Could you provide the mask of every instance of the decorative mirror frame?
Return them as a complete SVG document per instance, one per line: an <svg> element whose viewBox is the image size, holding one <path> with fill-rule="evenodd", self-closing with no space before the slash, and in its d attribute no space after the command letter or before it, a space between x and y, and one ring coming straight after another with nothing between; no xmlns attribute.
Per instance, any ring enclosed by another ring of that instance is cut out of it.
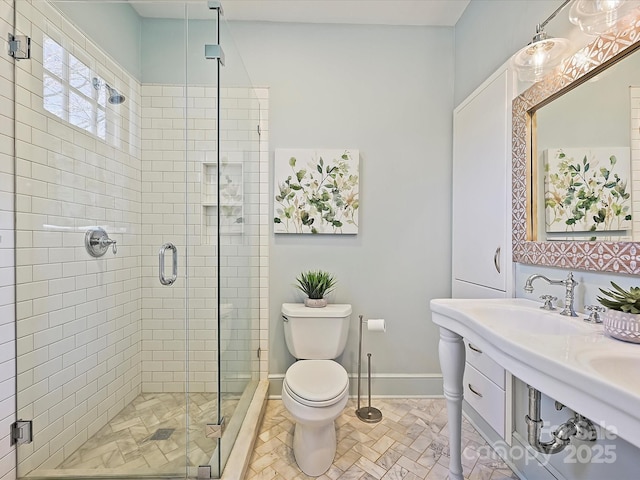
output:
<svg viewBox="0 0 640 480"><path fill-rule="evenodd" d="M535 111L546 104L582 83L640 47L640 17L635 17L632 23L617 31L601 36L579 51L556 70L515 98L512 105L512 237L514 262L564 268L632 274L640 274L640 242L619 242L557 241L549 242L531 241L528 232L533 232L534 218L530 213L533 195L532 179L535 167L532 163L532 128L535 124Z"/></svg>

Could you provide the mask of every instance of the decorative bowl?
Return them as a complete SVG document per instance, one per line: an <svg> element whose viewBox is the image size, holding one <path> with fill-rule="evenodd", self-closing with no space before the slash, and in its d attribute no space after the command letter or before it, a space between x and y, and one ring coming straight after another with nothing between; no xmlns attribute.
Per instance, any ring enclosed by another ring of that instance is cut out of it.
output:
<svg viewBox="0 0 640 480"><path fill-rule="evenodd" d="M640 343L640 314L632 314L610 309L601 314L603 320L604 330L607 335L623 341L635 343Z"/></svg>

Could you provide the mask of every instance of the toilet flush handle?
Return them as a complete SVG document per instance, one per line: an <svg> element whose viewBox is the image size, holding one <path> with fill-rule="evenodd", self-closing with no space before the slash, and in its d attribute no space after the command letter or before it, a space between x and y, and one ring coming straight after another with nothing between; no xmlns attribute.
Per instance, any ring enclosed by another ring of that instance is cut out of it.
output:
<svg viewBox="0 0 640 480"><path fill-rule="evenodd" d="M284 315L282 315L282 318L284 322L288 322L289 321L287 317Z"/></svg>

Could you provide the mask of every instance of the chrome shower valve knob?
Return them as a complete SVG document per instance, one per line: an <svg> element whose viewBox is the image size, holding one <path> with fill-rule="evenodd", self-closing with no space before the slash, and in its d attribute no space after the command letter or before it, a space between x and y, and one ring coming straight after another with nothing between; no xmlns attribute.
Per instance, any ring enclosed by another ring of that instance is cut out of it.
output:
<svg viewBox="0 0 640 480"><path fill-rule="evenodd" d="M106 231L100 227L94 227L87 230L85 237L85 247L88 253L93 257L100 257L104 255L110 246L114 255L117 253L117 245L115 240L110 239Z"/></svg>

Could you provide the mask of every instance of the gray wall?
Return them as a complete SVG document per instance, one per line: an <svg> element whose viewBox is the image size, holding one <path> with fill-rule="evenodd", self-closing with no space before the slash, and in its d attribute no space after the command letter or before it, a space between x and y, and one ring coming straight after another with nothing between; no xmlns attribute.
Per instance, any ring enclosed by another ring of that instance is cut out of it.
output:
<svg viewBox="0 0 640 480"><path fill-rule="evenodd" d="M217 85L216 61L206 59L204 45L217 43L217 23L212 14L212 18L204 20L164 19L143 18L142 22L141 51L142 73L142 83L164 83L210 85ZM225 58L225 64L221 72L221 87L234 86L246 87L252 84L247 74L242 57L233 40L232 29L223 16L220 26L220 40Z"/></svg>
<svg viewBox="0 0 640 480"><path fill-rule="evenodd" d="M333 272L340 281L331 302L353 304L353 314L349 341L341 362L351 372L355 372L358 336L357 316L387 319L387 334L365 334L365 350L373 353L373 373L383 376L374 383L374 394L440 393L441 380L415 382L411 374L440 374L437 356L437 330L430 321L429 299L450 295L450 250L451 130L453 102L453 28L441 28L259 23L233 23L232 31L253 83L270 87L269 123L271 162L274 149L290 147L309 148L356 148L360 150L361 180L360 231L356 236L271 235L270 272L270 373L281 376L293 360L285 346L280 315L280 303L302 301L292 285L301 270L321 268ZM272 393L279 394L279 381L275 378Z"/></svg>
<svg viewBox="0 0 640 480"><path fill-rule="evenodd" d="M126 3L111 3L98 1L82 2L69 2L53 0L53 4L73 23L85 32L91 32L90 38L104 49L122 67L137 79L141 79L141 18L133 8Z"/></svg>
<svg viewBox="0 0 640 480"><path fill-rule="evenodd" d="M142 22L141 58L142 66L142 83L193 84L206 84L215 85L217 80L214 60L206 60L204 56L204 44L217 44L215 20L201 20L155 19L145 18Z"/></svg>
<svg viewBox="0 0 640 480"><path fill-rule="evenodd" d="M558 0L537 0L533 1L517 0L472 0L457 23L455 29L455 77L454 102L456 106L515 53L531 41L535 31L535 25L543 21L562 3ZM550 22L545 31L551 36L566 36L570 28L565 13Z"/></svg>

